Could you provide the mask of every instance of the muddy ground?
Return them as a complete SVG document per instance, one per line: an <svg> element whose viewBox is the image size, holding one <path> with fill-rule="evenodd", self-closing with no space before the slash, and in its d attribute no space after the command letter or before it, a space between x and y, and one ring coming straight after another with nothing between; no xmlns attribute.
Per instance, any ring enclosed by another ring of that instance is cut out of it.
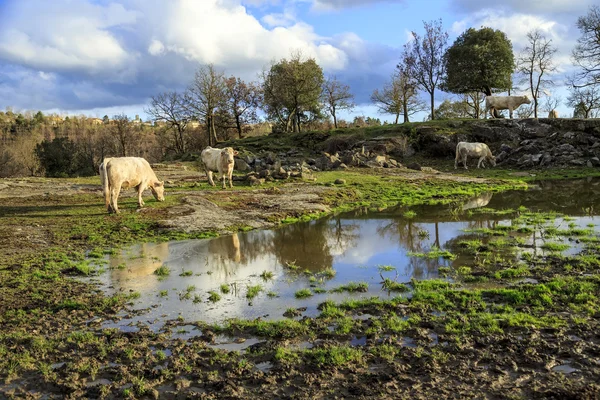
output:
<svg viewBox="0 0 600 400"><path fill-rule="evenodd" d="M169 199L162 205L149 200L146 208L137 213L132 191L124 194L122 216L107 216L96 178L87 180L12 179L0 181L0 244L3 258L0 267L0 397L15 398L333 398L470 398L493 399L517 398L600 399L600 299L599 250L591 246L583 258L549 257L525 260L518 276L534 278L540 283L523 285L505 279L516 267L500 259L475 267L470 276L499 281L507 290L466 290L443 281L407 284L415 294L385 302L369 299L353 304L323 304L318 318L296 317L270 323L259 321L237 321L210 327L199 321L173 320L157 333L143 324L124 331L102 327L102 321L116 320L126 312L136 293L124 293L110 297L72 278L85 272L80 260L83 250L104 249L133 241L269 227L310 214L320 214L361 202L378 207L418 197L422 201L464 197L497 184L481 178L433 172L378 171L363 178L362 171L347 173L348 184L332 186L334 174L319 174L317 184L304 182L274 183L258 189L242 186L224 191L197 184L199 173L179 170L157 172L167 183ZM256 337L259 341L240 352L221 350L211 345L223 333L239 344ZM188 341L174 335L190 323L197 327Z"/></svg>

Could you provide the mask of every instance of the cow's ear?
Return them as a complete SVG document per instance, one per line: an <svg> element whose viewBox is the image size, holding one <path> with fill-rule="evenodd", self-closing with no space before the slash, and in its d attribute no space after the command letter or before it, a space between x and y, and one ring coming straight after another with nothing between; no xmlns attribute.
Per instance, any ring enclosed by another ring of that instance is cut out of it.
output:
<svg viewBox="0 0 600 400"><path fill-rule="evenodd" d="M235 152L232 154L237 155L240 153L238 151L233 151Z"/></svg>
<svg viewBox="0 0 600 400"><path fill-rule="evenodd" d="M164 181L157 181L155 184L155 186L159 186L159 187L164 185Z"/></svg>

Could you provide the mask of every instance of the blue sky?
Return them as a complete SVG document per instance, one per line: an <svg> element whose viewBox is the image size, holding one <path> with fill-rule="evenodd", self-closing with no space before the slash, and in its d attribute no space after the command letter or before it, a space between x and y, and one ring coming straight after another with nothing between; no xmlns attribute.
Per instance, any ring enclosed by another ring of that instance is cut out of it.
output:
<svg viewBox="0 0 600 400"><path fill-rule="evenodd" d="M65 114L110 115L121 113L146 115L142 112L150 96L166 90L183 90L200 64L212 63L227 74L239 76L246 80L256 80L261 69L299 49L307 56L315 57L327 75L335 75L352 88L358 107L342 117L349 119L361 114L391 120L391 116L378 114L369 101L370 93L383 86L392 73L411 30L422 33L423 22L441 18L451 42L468 27L488 26L505 31L513 43L515 55L523 48L527 31L540 29L558 49L556 60L558 71L552 79L558 84L548 92L566 99L567 94L562 84L565 74L572 72L569 57L579 33L575 25L577 18L587 13L592 0L505 0L499 3L464 0L53 0L0 0L0 110L10 106L17 111L40 110ZM561 116L570 116L570 109L563 105L557 108ZM452 95L441 92L435 95L438 103Z"/></svg>

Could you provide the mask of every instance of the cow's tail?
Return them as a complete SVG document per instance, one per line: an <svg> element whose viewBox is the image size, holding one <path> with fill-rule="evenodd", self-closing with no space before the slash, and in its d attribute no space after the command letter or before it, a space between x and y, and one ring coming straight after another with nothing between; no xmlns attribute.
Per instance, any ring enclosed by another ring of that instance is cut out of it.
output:
<svg viewBox="0 0 600 400"><path fill-rule="evenodd" d="M107 174L107 164L110 160L110 158L105 158L102 163L100 167L100 174L103 191L104 196L105 200L105 204L108 210L110 211L110 199L109 180Z"/></svg>

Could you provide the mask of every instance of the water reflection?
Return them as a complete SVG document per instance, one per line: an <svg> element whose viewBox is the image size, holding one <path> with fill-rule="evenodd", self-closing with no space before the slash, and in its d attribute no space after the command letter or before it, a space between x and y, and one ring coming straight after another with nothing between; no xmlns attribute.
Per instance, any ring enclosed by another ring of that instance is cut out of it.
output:
<svg viewBox="0 0 600 400"><path fill-rule="evenodd" d="M326 219L284 226L279 229L241 233L208 240L195 240L137 245L109 258L110 272L98 277L106 291L135 290L142 294L135 306L151 310L139 320L165 320L181 314L188 320L221 321L229 317L262 318L280 318L288 307L307 307L306 315L316 314L316 305L326 299L341 300L350 295L329 292L301 300L295 299L294 292L312 285L328 290L351 281L363 281L369 284L369 293L354 296L394 296L381 289L378 266L391 265L397 270L391 275L403 283L413 278L419 279L436 278L440 267L469 265L477 255L464 251L461 242L477 239L489 247L497 240L523 240L532 252L544 251L539 248L545 241L557 240L540 236L540 232L511 233L512 237L496 237L472 232L478 229L493 229L501 225L510 225L517 211L502 216L474 210L483 207L504 210L524 206L537 211L555 210L581 216L574 221L581 227L596 221L589 215L600 198L600 187L597 182L583 180L584 187L569 188L559 184L549 185L545 183L533 191L516 191L497 194L486 193L459 204L440 206L423 206L411 208L417 215L413 218L404 218L407 208L401 207L372 214L363 209ZM436 248L445 249L459 255L456 259L417 257L412 253L427 253ZM220 292L222 284L234 290L222 294L222 299L214 304L208 301L208 291ZM172 273L162 280L152 272L165 263ZM262 292L254 299L246 298L247 286L260 285ZM332 280L321 280L319 272L331 267L337 272ZM298 271L291 272L287 264L298 265ZM267 297L268 291L278 295L276 300ZM260 278L265 270L273 279ZM518 258L518 253L507 252L506 256ZM570 223L559 220L563 230Z"/></svg>

